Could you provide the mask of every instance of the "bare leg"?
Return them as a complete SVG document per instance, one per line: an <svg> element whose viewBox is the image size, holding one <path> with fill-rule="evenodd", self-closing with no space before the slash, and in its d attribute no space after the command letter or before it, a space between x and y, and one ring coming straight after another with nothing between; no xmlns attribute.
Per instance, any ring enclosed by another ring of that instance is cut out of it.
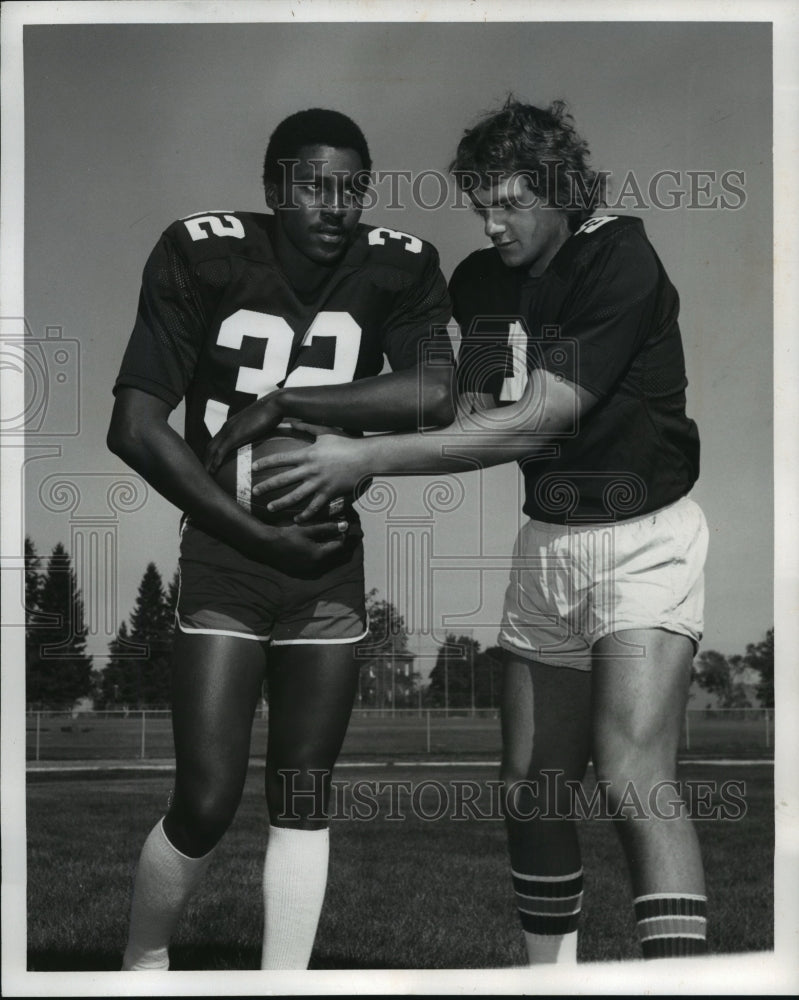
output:
<svg viewBox="0 0 799 1000"><path fill-rule="evenodd" d="M689 638L659 629L625 630L603 639L594 645L594 759L600 782L607 782L607 803L612 815L622 812L616 823L630 871L642 941L651 940L651 945L644 944L644 955L688 954L704 950L704 874L696 833L683 808L678 808L676 758L689 685L693 646Z"/></svg>
<svg viewBox="0 0 799 1000"><path fill-rule="evenodd" d="M347 730L357 687L359 665L354 658L352 644L305 644L270 648L268 668L269 690L269 731L266 774L266 793L271 825L318 830L327 826L326 810L332 772Z"/></svg>
<svg viewBox="0 0 799 1000"><path fill-rule="evenodd" d="M173 728L176 756L176 782L173 800L164 821L165 832L176 848L193 857L205 854L219 841L233 819L239 803L249 763L252 720L261 692L266 660L265 648L260 642L228 636L180 634L176 640L173 673Z"/></svg>

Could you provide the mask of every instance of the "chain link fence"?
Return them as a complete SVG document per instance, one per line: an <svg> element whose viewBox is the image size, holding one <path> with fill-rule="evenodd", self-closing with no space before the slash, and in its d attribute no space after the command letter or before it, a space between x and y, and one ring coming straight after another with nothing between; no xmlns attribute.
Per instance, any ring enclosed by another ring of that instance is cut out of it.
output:
<svg viewBox="0 0 799 1000"><path fill-rule="evenodd" d="M467 760L499 758L501 741L498 709L355 709L342 751L341 760L431 757L436 755ZM167 761L174 759L170 711L153 709L122 711L28 711L26 723L26 758L30 765L42 765L48 762ZM773 708L687 710L685 715L680 749L683 756L752 757L768 759L773 755L774 731ZM264 759L267 731L267 707L262 704L256 712L251 738L252 759Z"/></svg>

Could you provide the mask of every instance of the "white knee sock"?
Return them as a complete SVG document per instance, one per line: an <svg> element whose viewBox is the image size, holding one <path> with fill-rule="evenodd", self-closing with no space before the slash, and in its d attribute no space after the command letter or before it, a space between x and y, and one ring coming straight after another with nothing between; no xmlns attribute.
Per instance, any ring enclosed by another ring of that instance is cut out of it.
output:
<svg viewBox="0 0 799 1000"><path fill-rule="evenodd" d="M554 963L571 964L577 963L577 947L578 931L557 935L544 935L524 932L529 965Z"/></svg>
<svg viewBox="0 0 799 1000"><path fill-rule="evenodd" d="M329 829L307 830L270 826L263 876L264 912L264 930L261 969L307 969L313 945L326 887L329 851Z"/></svg>
<svg viewBox="0 0 799 1000"><path fill-rule="evenodd" d="M161 819L150 833L142 849L134 883L128 942L123 961L123 970L164 970L169 968L167 947L177 922L189 898L203 877L214 850L200 858L191 858L178 851L167 839Z"/></svg>

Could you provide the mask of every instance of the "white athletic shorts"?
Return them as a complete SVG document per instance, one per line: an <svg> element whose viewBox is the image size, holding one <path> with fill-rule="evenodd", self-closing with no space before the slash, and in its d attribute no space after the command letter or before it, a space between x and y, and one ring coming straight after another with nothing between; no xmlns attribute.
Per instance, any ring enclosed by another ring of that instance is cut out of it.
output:
<svg viewBox="0 0 799 1000"><path fill-rule="evenodd" d="M532 520L522 527L517 538L498 642L505 650L549 665L591 670L591 648L597 640L620 630L659 628L690 637L696 647L703 631L704 567L709 535L703 512L695 502L686 497L673 504L643 516L606 525L561 525Z"/></svg>

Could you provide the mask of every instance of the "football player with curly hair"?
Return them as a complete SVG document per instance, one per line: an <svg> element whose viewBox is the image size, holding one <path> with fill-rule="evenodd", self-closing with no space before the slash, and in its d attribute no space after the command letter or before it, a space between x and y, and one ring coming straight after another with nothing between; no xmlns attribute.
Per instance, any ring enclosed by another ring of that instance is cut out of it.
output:
<svg viewBox="0 0 799 1000"><path fill-rule="evenodd" d="M295 467L270 480L273 487L296 483L286 502L306 501L308 515L363 475L463 471L518 460L524 480L526 521L518 534L499 639L505 653L502 723L504 802L513 884L531 963L575 961L583 883L575 791L592 759L604 813L615 821L631 875L638 932L645 958L700 954L706 949L706 895L698 839L678 792L676 759L694 655L703 629L703 571L708 535L702 511L688 495L699 473L699 439L695 424L686 414L686 379L677 294L639 219L600 213L605 178L588 167L588 150L561 101L543 109L511 99L463 134L451 170L469 197L493 246L470 254L455 270L449 288L462 339L458 358L460 402L452 428L357 441L323 435L305 452L280 458Z"/></svg>

